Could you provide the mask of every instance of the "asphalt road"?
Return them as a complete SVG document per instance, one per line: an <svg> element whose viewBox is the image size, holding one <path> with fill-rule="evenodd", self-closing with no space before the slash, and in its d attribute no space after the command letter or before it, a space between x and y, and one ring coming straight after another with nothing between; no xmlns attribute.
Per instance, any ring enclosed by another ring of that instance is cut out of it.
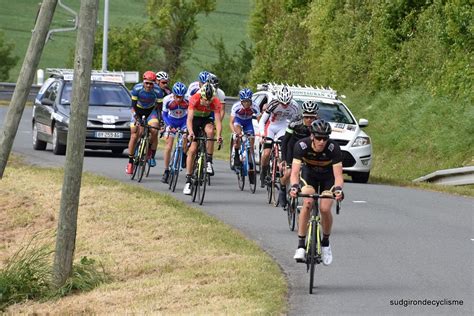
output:
<svg viewBox="0 0 474 316"><path fill-rule="evenodd" d="M378 315L385 314L473 314L473 248L474 242L473 223L474 199L427 191L381 185L347 183L345 187L346 198L340 215L335 216L331 242L335 259L330 267L317 266L315 295L308 295L309 278L304 265L295 263L292 258L297 244L296 232L289 232L284 211L265 203L265 192L258 187L256 195L239 191L235 177L228 167L228 162L215 161L216 175L206 193L203 211L234 227L259 245L278 263L288 280L290 291L289 299L289 315L340 314ZM14 145L14 151L23 156L32 164L43 166L63 166L65 157L53 155L49 145L46 151L34 151L31 145L30 108L26 108ZM84 170L132 183L124 172L127 156L115 157L107 152L86 151ZM158 166L140 185L165 194L170 194L166 186L160 183L163 162L159 154ZM171 195L194 206L189 197L182 194L183 177L175 193ZM0 107L1 129L6 108ZM462 301L463 305L453 305L453 300Z"/></svg>

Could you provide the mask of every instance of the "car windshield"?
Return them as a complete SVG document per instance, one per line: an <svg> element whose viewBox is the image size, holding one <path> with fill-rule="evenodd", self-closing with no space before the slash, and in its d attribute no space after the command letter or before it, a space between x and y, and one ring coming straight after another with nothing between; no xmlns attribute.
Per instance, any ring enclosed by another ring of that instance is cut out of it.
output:
<svg viewBox="0 0 474 316"><path fill-rule="evenodd" d="M90 89L89 106L107 106L126 107L130 107L131 103L131 100L126 88L121 85L117 84L109 83L100 83L92 82ZM67 82L62 92L61 99L61 104L66 105L70 105L71 100L72 96L72 82Z"/></svg>
<svg viewBox="0 0 474 316"><path fill-rule="evenodd" d="M338 123L351 124L356 124L354 120L343 104L339 103L332 104L330 103L319 102L319 116L323 119L327 121ZM295 100L301 105L305 101L301 100Z"/></svg>

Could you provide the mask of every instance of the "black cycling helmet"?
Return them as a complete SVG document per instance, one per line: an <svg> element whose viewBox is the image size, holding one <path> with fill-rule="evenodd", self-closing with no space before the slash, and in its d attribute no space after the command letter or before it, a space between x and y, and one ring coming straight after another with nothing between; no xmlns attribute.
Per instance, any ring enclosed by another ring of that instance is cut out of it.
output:
<svg viewBox="0 0 474 316"><path fill-rule="evenodd" d="M205 99L210 101L215 95L215 88L209 83L205 83L201 88L200 90L201 98Z"/></svg>
<svg viewBox="0 0 474 316"><path fill-rule="evenodd" d="M317 136L329 137L332 131L332 129L329 123L322 119L319 119L312 122L310 130L311 130L312 135Z"/></svg>
<svg viewBox="0 0 474 316"><path fill-rule="evenodd" d="M301 105L301 109L304 116L315 116L317 115L319 110L319 106L317 102L316 101L308 100L310 101L306 101Z"/></svg>
<svg viewBox="0 0 474 316"><path fill-rule="evenodd" d="M217 88L219 84L219 80L217 76L215 74L209 73L207 80L207 82L212 84L216 88Z"/></svg>

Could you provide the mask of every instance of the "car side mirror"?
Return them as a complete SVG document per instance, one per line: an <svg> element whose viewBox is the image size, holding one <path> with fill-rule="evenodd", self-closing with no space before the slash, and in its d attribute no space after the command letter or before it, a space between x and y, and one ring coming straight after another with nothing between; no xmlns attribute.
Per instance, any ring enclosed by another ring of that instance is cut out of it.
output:
<svg viewBox="0 0 474 316"><path fill-rule="evenodd" d="M41 100L41 104L44 105L49 106L53 106L53 104L54 102L48 98L44 98Z"/></svg>
<svg viewBox="0 0 474 316"><path fill-rule="evenodd" d="M359 121L359 125L362 129L362 127L367 127L369 122L368 121L367 119L361 118Z"/></svg>

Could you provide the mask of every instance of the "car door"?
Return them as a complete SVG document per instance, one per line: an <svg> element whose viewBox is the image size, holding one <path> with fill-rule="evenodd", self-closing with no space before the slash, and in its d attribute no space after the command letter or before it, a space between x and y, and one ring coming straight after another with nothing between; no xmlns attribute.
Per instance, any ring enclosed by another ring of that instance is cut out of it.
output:
<svg viewBox="0 0 474 316"><path fill-rule="evenodd" d="M54 110L54 103L57 97L60 85L60 82L56 80L52 82L50 86L46 90L42 96L35 101L33 116L35 122L40 135L44 135L48 139L52 135L51 122L53 116ZM44 104L49 101L52 104Z"/></svg>

